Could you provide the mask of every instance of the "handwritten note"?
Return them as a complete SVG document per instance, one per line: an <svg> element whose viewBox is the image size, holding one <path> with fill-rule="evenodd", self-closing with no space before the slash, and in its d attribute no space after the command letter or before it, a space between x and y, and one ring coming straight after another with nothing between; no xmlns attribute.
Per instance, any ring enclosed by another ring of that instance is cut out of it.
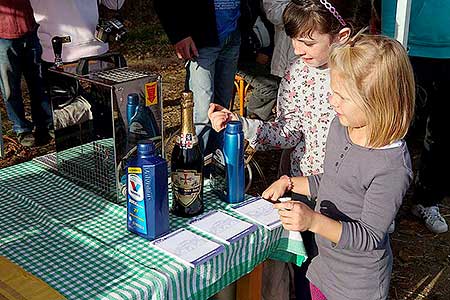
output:
<svg viewBox="0 0 450 300"><path fill-rule="evenodd" d="M191 267L194 267L201 264L219 254L224 250L224 246L209 240L188 230L181 228L158 239L150 242L150 244L162 250L169 255L183 263L184 263Z"/></svg>
<svg viewBox="0 0 450 300"><path fill-rule="evenodd" d="M249 234L256 230L256 226L248 222L240 220L223 212L219 211L212 211L195 219L194 219L189 222L189 225L195 228L213 236L213 237L219 241L229 244L236 241Z"/></svg>
<svg viewBox="0 0 450 300"><path fill-rule="evenodd" d="M279 218L278 211L274 209L272 203L260 197L253 197L246 201L232 207L232 209L238 213L263 226L270 230L272 230L281 226L281 222Z"/></svg>

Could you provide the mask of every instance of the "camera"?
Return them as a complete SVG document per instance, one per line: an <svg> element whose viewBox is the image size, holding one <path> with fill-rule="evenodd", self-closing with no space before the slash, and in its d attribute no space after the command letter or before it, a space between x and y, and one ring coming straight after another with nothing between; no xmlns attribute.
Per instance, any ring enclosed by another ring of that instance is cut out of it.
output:
<svg viewBox="0 0 450 300"><path fill-rule="evenodd" d="M111 41L117 41L121 39L122 37L127 31L124 26L122 22L117 19L112 19L110 20L101 20L97 26L96 27L95 37L97 40L105 43Z"/></svg>

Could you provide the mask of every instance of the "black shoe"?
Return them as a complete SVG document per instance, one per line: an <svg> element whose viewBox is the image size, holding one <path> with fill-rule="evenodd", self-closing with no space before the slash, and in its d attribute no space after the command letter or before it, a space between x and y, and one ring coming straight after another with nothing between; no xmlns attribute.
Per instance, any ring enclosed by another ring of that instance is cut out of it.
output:
<svg viewBox="0 0 450 300"><path fill-rule="evenodd" d="M33 132L23 132L18 134L18 140L21 145L27 147L31 147L35 145L35 138L32 133Z"/></svg>
<svg viewBox="0 0 450 300"><path fill-rule="evenodd" d="M35 146L42 146L46 145L51 142L52 139L54 139L54 134L53 130L49 130L45 129L46 130L36 130L34 134L35 142Z"/></svg>

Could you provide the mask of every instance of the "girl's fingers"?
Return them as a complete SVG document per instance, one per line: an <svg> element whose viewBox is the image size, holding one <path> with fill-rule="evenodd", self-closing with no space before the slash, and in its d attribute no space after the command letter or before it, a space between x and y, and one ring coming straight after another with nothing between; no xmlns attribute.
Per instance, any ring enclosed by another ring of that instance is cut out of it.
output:
<svg viewBox="0 0 450 300"><path fill-rule="evenodd" d="M294 207L294 203L296 202L289 201L287 202L283 202L275 204L274 207L275 208L281 211L281 210L285 211L289 211L293 209Z"/></svg>
<svg viewBox="0 0 450 300"><path fill-rule="evenodd" d="M273 198L272 199L273 195L273 191L270 189L265 190L262 194L262 197L265 199L272 200Z"/></svg>

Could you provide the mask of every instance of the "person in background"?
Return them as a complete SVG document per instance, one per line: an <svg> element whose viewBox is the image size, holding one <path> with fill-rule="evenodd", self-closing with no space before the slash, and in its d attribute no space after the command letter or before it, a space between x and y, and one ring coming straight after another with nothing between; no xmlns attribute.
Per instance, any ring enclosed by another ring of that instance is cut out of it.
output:
<svg viewBox="0 0 450 300"><path fill-rule="evenodd" d="M194 123L209 123L208 116L209 103L217 103L224 107L228 107L232 95L241 39L238 21L241 15L241 5L245 8L244 1L236 0L219 0L209 1L205 0L193 1L183 1L155 0L154 5L163 27L175 49L176 55L186 61L186 88L193 92L194 100ZM205 153L212 152L217 145L217 136L213 133L208 143L209 135L204 125L197 125L196 130L198 135L203 137L202 147ZM241 18L241 22L247 22L246 18Z"/></svg>
<svg viewBox="0 0 450 300"><path fill-rule="evenodd" d="M271 65L271 74L280 78L282 78L290 65L295 61L296 57L292 44L291 38L286 34L283 21L283 13L290 0L263 0L263 6L266 17L274 26L274 47Z"/></svg>
<svg viewBox="0 0 450 300"><path fill-rule="evenodd" d="M331 95L329 80L328 55L332 43L343 43L352 35L368 24L369 20L360 11L360 1L327 1L327 6L320 0L294 0L287 5L283 14L283 22L286 33L291 39L297 59L289 68L281 81L277 101L277 114L274 121L266 122L241 117L216 104L210 104L209 116L214 130L222 130L230 120L241 120L245 137L256 150L279 149L287 149L294 148L290 156L282 157L281 164L290 165L289 176L308 176L323 172L323 161L328 130L335 113L327 100ZM291 272L289 264L280 269L280 262L265 264L263 277L268 281L264 287L265 299L289 299L289 279ZM309 263L316 253L315 243L311 232L306 232L302 235L309 258L295 273L297 299L310 299L309 284L305 276ZM314 200L294 193L293 197L314 207ZM330 11L337 10L339 18Z"/></svg>
<svg viewBox="0 0 450 300"><path fill-rule="evenodd" d="M51 40L55 36L59 36L63 37L70 36L71 42L63 43L62 55L62 59L64 63L77 61L81 58L103 54L108 51L108 44L100 41L95 38L95 34L96 26L99 22L98 3L102 4L110 9L119 10L122 6L125 0L31 0L36 20L39 25L38 34L40 40L43 48L42 59L49 65L54 63L55 59Z"/></svg>
<svg viewBox="0 0 450 300"><path fill-rule="evenodd" d="M8 117L13 124L13 131L17 134L18 140L23 146L36 146L48 143L51 139L52 117L50 103L44 92L44 85L42 75L41 57L42 49L37 34L38 26L33 15L33 11L29 0L3 0L0 4L0 88L6 107ZM25 113L21 85L22 74L26 80L30 96L32 123L25 117Z"/></svg>
<svg viewBox="0 0 450 300"><path fill-rule="evenodd" d="M412 213L422 219L428 229L434 233L443 233L448 231L448 223L440 213L438 205L444 197L450 195L448 177L441 173L450 170L449 141L450 124L447 120L450 109L450 101L448 93L450 82L450 2L446 0L411 0L411 7L409 33L407 49L414 71L418 89L425 93L424 102L416 106L416 118L412 128L414 133L421 134L425 133L418 171L415 180ZM395 18L397 1L382 1L382 33L393 37L395 28Z"/></svg>
<svg viewBox="0 0 450 300"><path fill-rule="evenodd" d="M413 117L415 95L413 71L405 50L399 42L384 36L357 35L344 45L333 47L329 59L332 95L330 103L336 113L336 118L332 121L327 140L323 173L304 177L282 177L271 185L262 195L266 199L276 200L289 190L317 198L315 210L300 202L292 201L273 205L278 210L284 229L292 231L314 231L319 254L312 261L307 273L310 280L312 300L388 299L393 260L389 239L388 229L395 217L412 180L413 174L409 152L404 138Z"/></svg>
<svg viewBox="0 0 450 300"><path fill-rule="evenodd" d="M292 44L292 39L286 34L283 19L283 13L290 0L263 0L263 6L267 18L274 26L274 49L271 64L271 74L280 78L283 78L290 65L297 59ZM293 154L294 148L283 149L279 166L278 175L290 174L290 163L289 165L290 158Z"/></svg>
<svg viewBox="0 0 450 300"><path fill-rule="evenodd" d="M238 69L237 74L241 76L251 87L251 92L246 98L246 112L249 117L264 120L268 120L274 117L273 111L276 101L279 83L282 78L270 74L270 63L273 50L273 26L266 18L259 1L253 1L253 14L256 18L252 27L247 30L242 30L241 35L242 39L238 64Z"/></svg>

